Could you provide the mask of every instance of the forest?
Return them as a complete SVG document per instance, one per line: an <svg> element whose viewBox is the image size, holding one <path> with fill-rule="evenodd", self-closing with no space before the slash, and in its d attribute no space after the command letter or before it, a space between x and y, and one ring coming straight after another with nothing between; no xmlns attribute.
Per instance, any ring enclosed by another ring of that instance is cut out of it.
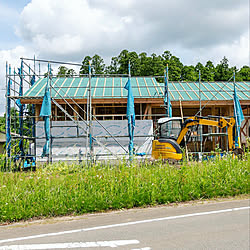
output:
<svg viewBox="0 0 250 250"><path fill-rule="evenodd" d="M210 60L203 64L199 62L195 65L184 65L179 58L173 55L170 51L166 51L161 55L154 54L149 55L145 52L139 53L132 51L122 50L119 55L111 58L110 65L105 65L104 59L99 55L95 54L94 56L85 56L82 62L82 66L79 73L64 66L59 66L56 76L59 77L71 76L75 74L88 74L88 66L90 59L92 64L92 73L96 75L101 74L128 74L128 61L131 65L131 76L163 76L167 65L169 68L169 81L198 81L199 77L199 70L201 75L201 81L232 81L233 71L236 73L236 81L250 81L250 67L246 65L238 69L236 66L230 67L228 59L225 57L216 65Z"/></svg>

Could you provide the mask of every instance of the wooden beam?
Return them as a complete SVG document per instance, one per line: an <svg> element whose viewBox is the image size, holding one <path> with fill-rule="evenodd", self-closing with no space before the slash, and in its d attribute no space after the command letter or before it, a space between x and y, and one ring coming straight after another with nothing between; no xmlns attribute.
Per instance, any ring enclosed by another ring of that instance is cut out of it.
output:
<svg viewBox="0 0 250 250"><path fill-rule="evenodd" d="M127 102L127 98L94 98L92 101L93 104L104 104L108 103L110 104L114 103L119 104L126 104ZM202 106L206 104L206 107L217 106L224 106L233 105L233 100L213 100L208 102L206 101L202 101L201 104ZM163 103L163 98L135 98L134 101L136 103L151 104L155 105L159 104L159 106L164 104ZM23 104L42 104L43 99L39 99L22 99L21 102ZM187 101L183 100L182 103L183 107L199 107L199 101ZM85 104L87 103L87 99L74 99L75 102L79 104ZM250 105L250 100L240 100L241 105ZM179 100L175 101L171 101L172 106L175 107L179 107ZM60 99L56 99L56 101L60 104L64 104L65 102L64 100ZM75 103L70 99L66 99L70 104L71 104Z"/></svg>

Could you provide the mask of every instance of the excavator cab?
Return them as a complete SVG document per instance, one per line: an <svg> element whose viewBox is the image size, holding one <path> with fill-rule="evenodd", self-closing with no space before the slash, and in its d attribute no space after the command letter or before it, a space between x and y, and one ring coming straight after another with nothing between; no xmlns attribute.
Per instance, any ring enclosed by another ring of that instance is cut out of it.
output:
<svg viewBox="0 0 250 250"><path fill-rule="evenodd" d="M166 139L170 139L177 140L178 137L182 128L182 119L178 117L173 117L175 118L160 118L158 121L159 134L159 138Z"/></svg>
<svg viewBox="0 0 250 250"><path fill-rule="evenodd" d="M182 129L182 118L178 117L174 117L170 118L165 117L167 118L160 118L158 121L158 131L157 138L153 141L152 148L152 158L155 159L162 159L181 160L182 158L182 151L180 146L177 142L177 139Z"/></svg>

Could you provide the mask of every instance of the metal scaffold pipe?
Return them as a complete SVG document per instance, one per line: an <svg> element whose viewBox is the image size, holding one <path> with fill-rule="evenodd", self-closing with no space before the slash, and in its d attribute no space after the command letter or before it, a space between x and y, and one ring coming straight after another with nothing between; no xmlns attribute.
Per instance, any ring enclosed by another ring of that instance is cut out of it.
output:
<svg viewBox="0 0 250 250"><path fill-rule="evenodd" d="M88 66L89 74L89 90L88 88L89 93L88 97L89 105L89 127L88 125L89 131L89 144L90 156L90 160L92 164L93 158L93 143L92 139L93 141L92 135L93 137L92 132L92 95L91 91L92 93L91 86L91 63L89 60L89 68Z"/></svg>
<svg viewBox="0 0 250 250"><path fill-rule="evenodd" d="M201 99L201 72L199 69L199 110L200 116L202 116L202 112ZM202 153L203 149L202 146L203 140L202 131L203 133L202 129L202 125L200 125L200 145L201 159L202 157Z"/></svg>

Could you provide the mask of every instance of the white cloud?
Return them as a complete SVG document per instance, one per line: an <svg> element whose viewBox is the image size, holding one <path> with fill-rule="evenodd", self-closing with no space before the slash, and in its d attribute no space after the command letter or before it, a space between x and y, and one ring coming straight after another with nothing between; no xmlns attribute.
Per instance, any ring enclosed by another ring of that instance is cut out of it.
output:
<svg viewBox="0 0 250 250"><path fill-rule="evenodd" d="M24 47L22 46L17 46L16 48L9 50L0 50L0 116L2 116L5 111L5 97L6 85L5 87L6 81L6 77L5 79L6 71L6 62L8 62L8 65L11 65L12 73L15 67L17 73L17 68L20 67L20 57L33 57L34 54L32 50Z"/></svg>
<svg viewBox="0 0 250 250"><path fill-rule="evenodd" d="M79 52L84 53L94 53L98 48L102 48L104 51L121 45L119 41L119 37L124 41L122 34L132 22L132 18L129 16L120 16L110 12L90 6L86 0L76 0L68 1L54 0L55 1L46 0L42 1L34 0L25 7L21 15L19 29L17 30L17 34L30 43L34 45L41 54L47 56L51 55L72 57L79 56Z"/></svg>
<svg viewBox="0 0 250 250"><path fill-rule="evenodd" d="M245 65L250 65L249 50L249 34L250 33L246 32L230 44L220 44L209 49L205 48L185 49L178 46L174 47L171 52L177 55L181 60L184 64L190 65L190 64L194 65L200 62L204 64L210 59L215 65L219 63L225 55L229 61L230 66L236 66L239 68ZM162 50L163 48L159 49Z"/></svg>
<svg viewBox="0 0 250 250"><path fill-rule="evenodd" d="M247 1L242 0L236 1L230 0L210 1L184 0L153 0L131 0L127 1L109 0L32 0L23 10L20 17L20 23L16 33L37 50L42 57L66 60L81 61L85 55L90 55L98 53L105 57L115 56L124 48L138 51L157 51L159 47L165 50L172 50L179 49L178 53L183 61L190 59L182 57L181 53L186 51L196 57L202 50L206 56L208 50L221 50L228 54L228 48L233 47L236 52L244 50L245 46L241 40L248 28L248 19L249 13ZM245 64L246 59L233 56L234 62L240 65Z"/></svg>

